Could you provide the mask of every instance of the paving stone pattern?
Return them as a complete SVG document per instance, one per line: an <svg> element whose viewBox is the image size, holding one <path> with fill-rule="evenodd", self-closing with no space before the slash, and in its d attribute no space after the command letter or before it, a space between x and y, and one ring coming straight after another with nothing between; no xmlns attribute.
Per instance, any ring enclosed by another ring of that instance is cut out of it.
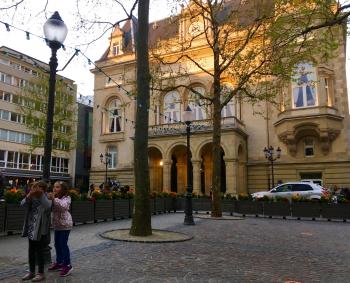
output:
<svg viewBox="0 0 350 283"><path fill-rule="evenodd" d="M48 273L46 282L118 282L153 283L164 282L171 283L204 282L212 283L231 282L287 282L285 281L341 283L350 281L350 224L340 222L283 220L279 219L249 218L239 221L218 221L195 218L196 226L183 226L183 213L152 217L153 228L164 229L186 233L193 236L192 240L186 242L157 244L149 243L138 243L111 241L99 238L98 233L115 228L124 228L130 226L130 220L87 225L74 228L71 238L72 258L74 269L73 275L63 279L56 273ZM26 257L25 241L18 237L19 245L23 245L20 252L17 247L13 246L14 253L2 254L2 248L10 243L14 246L18 236L0 238L0 278L0 282L20 282L18 278L22 275L25 268L23 261ZM16 264L10 266L11 259Z"/></svg>

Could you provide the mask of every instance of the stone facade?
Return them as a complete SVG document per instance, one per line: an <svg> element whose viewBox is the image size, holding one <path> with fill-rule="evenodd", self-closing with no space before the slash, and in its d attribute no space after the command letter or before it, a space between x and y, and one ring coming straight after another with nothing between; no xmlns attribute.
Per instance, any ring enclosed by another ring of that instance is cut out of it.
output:
<svg viewBox="0 0 350 283"><path fill-rule="evenodd" d="M265 190L272 186L271 165L265 157L263 150L267 146L280 147L282 151L281 158L274 162L274 185L279 181L313 180L321 183L325 186L350 186L350 148L349 115L345 68L345 42L341 40L336 57L327 63L315 67L308 63L300 66L299 86L292 83L283 90L277 99L279 105L263 102L254 105L236 100L229 103L222 113L222 187L223 192L235 194ZM123 28L116 28L110 39L110 46L100 60L96 62L98 67L93 70L95 81L92 164L90 183L103 183L106 167L100 161L100 154L111 150L114 159L108 170L108 176L113 179L118 179L122 185L133 185L133 140L136 103L134 99L135 77L134 20L130 20ZM179 88L175 91L163 92L152 92L151 96L149 136L149 158L152 191L171 191L184 192L187 184L186 173L186 146L185 125L180 123L184 109L189 105L195 110L196 118L192 127L191 146L194 192L209 194L212 174L211 151L212 127L210 118L205 109L191 104L191 96L186 88ZM150 25L150 44L155 43L160 39L169 41L185 35L187 30L192 28L191 23L180 20L180 26L175 26L168 18ZM190 62L182 62L182 66L186 65L189 78L180 77L175 79L175 83L191 85L199 91L212 92L212 79ZM193 43L198 58L210 69L212 60L202 38ZM315 85L307 84L312 77ZM167 72L163 69L163 75L166 81Z"/></svg>

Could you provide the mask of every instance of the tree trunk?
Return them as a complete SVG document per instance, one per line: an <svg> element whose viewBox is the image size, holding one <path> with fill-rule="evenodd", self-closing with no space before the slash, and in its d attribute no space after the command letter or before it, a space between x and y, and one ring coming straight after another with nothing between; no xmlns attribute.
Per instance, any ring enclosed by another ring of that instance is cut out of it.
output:
<svg viewBox="0 0 350 283"><path fill-rule="evenodd" d="M148 160L148 134L149 116L147 111L150 97L149 88L150 77L149 70L148 45L148 29L149 7L149 0L140 0L138 6L138 21L136 38L137 84L137 95L135 136L134 147L134 165L135 187L134 212L132 220L132 225L130 230L130 234L136 236L148 236L152 234L150 204L150 195L149 197L150 186Z"/></svg>
<svg viewBox="0 0 350 283"><path fill-rule="evenodd" d="M222 217L221 202L221 115L220 92L220 80L219 76L214 76L214 84L213 117L213 134L212 153L213 161L212 159L213 164L212 169L213 167L212 184L212 208L211 217Z"/></svg>

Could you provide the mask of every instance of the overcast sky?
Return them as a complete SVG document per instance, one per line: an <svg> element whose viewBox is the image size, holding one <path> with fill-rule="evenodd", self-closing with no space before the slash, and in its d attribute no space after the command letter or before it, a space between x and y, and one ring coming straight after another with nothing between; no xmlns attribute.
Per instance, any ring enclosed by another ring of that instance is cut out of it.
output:
<svg viewBox="0 0 350 283"><path fill-rule="evenodd" d="M0 11L0 20L6 22L24 30L43 36L43 32L42 27L48 17L52 15L54 11L58 11L68 27L68 35L64 44L68 46L77 47L83 51L92 61L98 60L102 55L108 46L108 36L111 34L108 32L100 39L88 46L81 45L94 39L100 35L104 25L100 26L94 25L90 30L85 30L81 25L79 14L85 19L115 22L126 16L120 7L113 0L81 0L77 3L84 3L78 7L75 0L70 0L48 1L48 5L45 12L43 12L45 6L46 0L25 0L23 5L19 6L15 13L13 9L9 11ZM24 32L13 29L7 33L5 26L0 23L0 46L6 46L48 63L50 56L50 50L42 40L33 36L28 41ZM88 65L88 61L81 55L73 59L73 60L61 74L75 81L78 86L78 94L87 95L93 95L93 76L89 70L92 66ZM150 21L161 19L170 15L171 10L167 4L168 0L151 0L150 11ZM75 51L66 47L66 51L59 50L58 55L59 65L58 69L62 68ZM0 8L5 7L13 2L17 2L19 0L0 0ZM128 10L131 6L133 0L122 0ZM350 70L349 58L347 58L347 75ZM349 44L347 44L347 55L349 55Z"/></svg>
<svg viewBox="0 0 350 283"><path fill-rule="evenodd" d="M125 14L120 7L111 0L84 0L78 1L85 4L77 8L75 0L71 0L49 1L46 9L46 13L42 12L45 6L46 0L25 0L24 5L19 6L15 14L13 8L10 12L0 11L0 21L6 22L21 29L43 36L43 31L42 27L46 20L46 17L50 17L54 11L58 11L68 28L68 35L64 43L67 47L65 52L61 48L58 52L59 70L67 62L74 52L69 46L80 48L92 61L98 60L102 55L108 46L109 31L100 39L88 46L82 45L100 36L105 25L97 26L95 25L91 30L87 31L80 26L78 11L80 12L83 18L115 22L125 17ZM12 28L10 32L7 32L5 26L0 23L0 46L6 46L38 59L44 62L48 62L50 57L50 49L46 45L44 41L33 36L27 41L25 33ZM93 76L89 71L92 67L84 57L80 55L73 60L61 74L75 81L78 86L78 93L85 95L93 95ZM153 2L150 9L150 20L152 21L164 18L170 15L170 11L166 0L150 0ZM13 1L18 0L0 0L0 8L5 6ZM128 10L131 6L133 0L122 0ZM106 5L107 2L114 5ZM100 5L101 1L105 5Z"/></svg>

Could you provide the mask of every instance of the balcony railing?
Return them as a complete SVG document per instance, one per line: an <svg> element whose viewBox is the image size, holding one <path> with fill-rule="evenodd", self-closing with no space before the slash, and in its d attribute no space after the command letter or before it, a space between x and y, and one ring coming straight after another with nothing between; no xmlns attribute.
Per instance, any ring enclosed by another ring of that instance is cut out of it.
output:
<svg viewBox="0 0 350 283"><path fill-rule="evenodd" d="M165 136L178 135L182 135L186 133L186 125L182 122L177 123L171 123L167 124L153 125L149 126L149 137ZM191 132L194 133L211 132L213 128L212 119L208 119L204 120L196 120L191 123ZM235 117L225 117L221 119L221 130L232 129L239 129L245 132L245 127L243 123Z"/></svg>

